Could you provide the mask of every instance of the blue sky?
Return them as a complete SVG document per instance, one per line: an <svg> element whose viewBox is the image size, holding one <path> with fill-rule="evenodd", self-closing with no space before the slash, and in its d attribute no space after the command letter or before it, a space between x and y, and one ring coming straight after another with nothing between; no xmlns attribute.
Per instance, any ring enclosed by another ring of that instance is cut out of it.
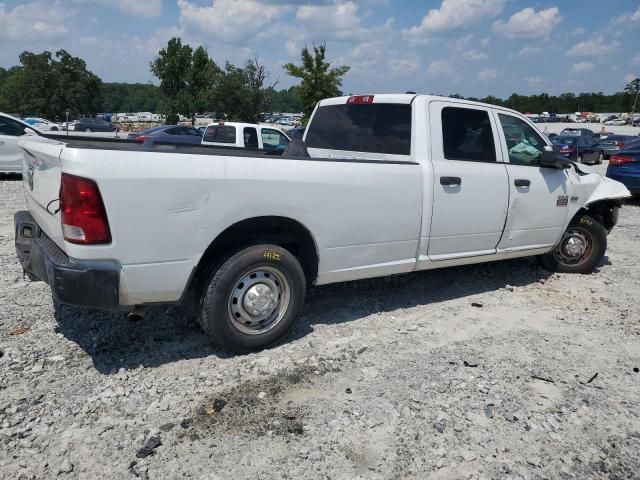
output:
<svg viewBox="0 0 640 480"><path fill-rule="evenodd" d="M86 60L88 67L106 81L141 82L154 81L147 65L171 36L179 36L192 45L205 45L213 59L221 65L226 59L238 64L256 56L265 64L280 88L296 83L283 72L282 64L298 60L302 45L325 42L330 60L353 67L344 80L344 93L402 92L412 90L424 93L507 96L515 92L520 94L601 91L608 93L622 90L626 82L640 74L640 2L633 0L421 0L324 0L310 1L280 0L36 0L30 1L0 0L0 66L17 65L19 52L64 49Z"/></svg>

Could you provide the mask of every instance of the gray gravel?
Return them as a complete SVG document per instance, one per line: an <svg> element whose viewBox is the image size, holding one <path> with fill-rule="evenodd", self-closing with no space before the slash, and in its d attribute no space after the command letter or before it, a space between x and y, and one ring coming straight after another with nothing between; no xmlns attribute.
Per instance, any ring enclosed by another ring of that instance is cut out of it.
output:
<svg viewBox="0 0 640 480"><path fill-rule="evenodd" d="M0 181L0 478L57 478L339 479L438 478L640 478L640 307L640 203L632 200L623 208L619 225L609 237L608 255L599 272L589 276L549 275L529 259L449 269L312 289L300 322L285 343L268 351L236 357L211 347L193 322L178 307L154 308L145 320L129 324L124 315L53 304L47 285L25 281L14 253L12 213L24 205L20 181Z"/></svg>

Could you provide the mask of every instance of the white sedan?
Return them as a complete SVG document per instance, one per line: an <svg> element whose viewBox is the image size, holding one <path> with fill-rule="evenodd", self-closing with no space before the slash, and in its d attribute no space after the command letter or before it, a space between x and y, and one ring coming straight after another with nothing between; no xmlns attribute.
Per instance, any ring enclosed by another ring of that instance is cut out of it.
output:
<svg viewBox="0 0 640 480"><path fill-rule="evenodd" d="M38 130L24 122L16 118L0 112L0 173L22 173L22 162L23 154L17 143L18 138L28 132L39 134Z"/></svg>

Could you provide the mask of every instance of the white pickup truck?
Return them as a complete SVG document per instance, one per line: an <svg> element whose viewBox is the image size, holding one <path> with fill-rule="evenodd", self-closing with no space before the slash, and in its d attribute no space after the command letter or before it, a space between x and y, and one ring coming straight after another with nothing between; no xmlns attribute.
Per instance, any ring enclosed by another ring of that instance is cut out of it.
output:
<svg viewBox="0 0 640 480"><path fill-rule="evenodd" d="M24 270L33 278L46 281L60 302L110 309L139 309L146 305L197 299L197 316L205 332L228 349L240 352L263 348L281 339L300 313L307 286L534 255L539 256L547 268L563 272L589 273L600 264L606 249L607 234L616 224L621 200L630 194L621 184L555 155L550 142L523 115L503 108L456 99L412 94L337 97L318 103L304 136L309 155L267 155L265 151L225 149L206 146L152 145L109 139L22 137L24 186L29 210L15 214L16 248Z"/></svg>
<svg viewBox="0 0 640 480"><path fill-rule="evenodd" d="M275 151L282 151L286 149L291 140L285 133L278 129L254 124L234 122L221 122L208 125L204 131L201 143L205 145L224 147L230 147L256 149L261 149Z"/></svg>

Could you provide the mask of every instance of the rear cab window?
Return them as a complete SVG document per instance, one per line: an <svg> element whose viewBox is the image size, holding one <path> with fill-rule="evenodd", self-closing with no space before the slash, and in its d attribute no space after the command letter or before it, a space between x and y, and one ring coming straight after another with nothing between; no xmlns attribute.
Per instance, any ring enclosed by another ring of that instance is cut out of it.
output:
<svg viewBox="0 0 640 480"><path fill-rule="evenodd" d="M317 108L306 132L305 143L309 148L335 151L356 152L392 155L411 155L412 105L405 103L380 103L348 104L321 105Z"/></svg>
<svg viewBox="0 0 640 480"><path fill-rule="evenodd" d="M234 144L236 143L236 127L232 126L220 125L213 125L207 127L203 136L203 142Z"/></svg>
<svg viewBox="0 0 640 480"><path fill-rule="evenodd" d="M493 163L497 161L495 143L489 114L486 110L482 110L460 107L443 107L441 114L444 159Z"/></svg>

